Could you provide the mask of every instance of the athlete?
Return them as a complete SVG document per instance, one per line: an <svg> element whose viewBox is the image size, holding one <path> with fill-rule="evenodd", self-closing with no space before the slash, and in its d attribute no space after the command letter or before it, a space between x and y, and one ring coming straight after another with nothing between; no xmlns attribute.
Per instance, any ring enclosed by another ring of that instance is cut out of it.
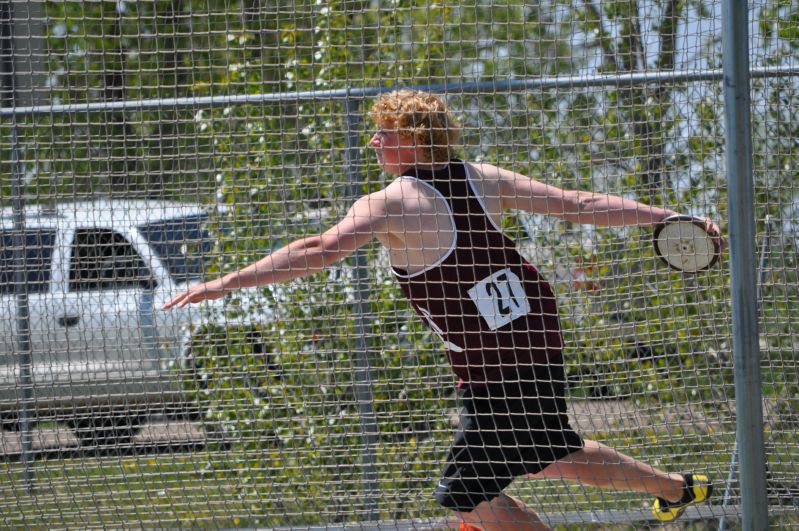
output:
<svg viewBox="0 0 799 531"><path fill-rule="evenodd" d="M455 157L454 148L459 138L459 126L442 99L426 92L405 90L383 94L369 113L377 129L369 143L383 171L398 177L382 190L358 198L341 221L323 233L295 241L239 271L187 289L164 304L164 309L218 298L235 289L265 285L314 274L376 239L387 249L396 279L416 312L443 341L453 369L463 390L464 410L435 494L438 503L456 513L464 525L480 529L548 529L532 508L502 492L517 477L568 479L591 485L644 492L654 496L653 514L661 522L676 519L688 505L708 499L713 487L705 474L668 474L577 434L569 424L566 405L562 334L552 288L500 230L502 210L514 209L555 216L572 222L604 226L653 225L676 212L611 195L560 189L492 165L466 162ZM707 228L721 240L719 228L708 219Z"/></svg>

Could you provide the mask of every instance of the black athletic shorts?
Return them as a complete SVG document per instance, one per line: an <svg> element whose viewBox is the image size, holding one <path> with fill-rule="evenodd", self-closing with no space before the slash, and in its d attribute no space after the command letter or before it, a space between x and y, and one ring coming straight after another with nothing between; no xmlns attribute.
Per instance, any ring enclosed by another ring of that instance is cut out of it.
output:
<svg viewBox="0 0 799 531"><path fill-rule="evenodd" d="M463 398L464 406L459 428L455 435L441 479L436 489L436 501L445 507L462 512L471 512L479 503L495 498L518 476L537 473L555 461L583 448L583 440L569 425L564 395L565 381L562 360L548 365L538 365L502 382L481 386L466 387Z"/></svg>

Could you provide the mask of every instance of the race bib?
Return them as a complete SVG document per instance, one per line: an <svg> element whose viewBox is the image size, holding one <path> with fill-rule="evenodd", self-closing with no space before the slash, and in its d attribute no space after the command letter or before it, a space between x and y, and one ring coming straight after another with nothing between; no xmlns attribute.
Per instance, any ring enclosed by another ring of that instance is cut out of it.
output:
<svg viewBox="0 0 799 531"><path fill-rule="evenodd" d="M531 308L520 278L510 269L506 268L495 273L479 282L467 292L471 299L475 304L481 317L485 320L491 330L495 330L530 312Z"/></svg>

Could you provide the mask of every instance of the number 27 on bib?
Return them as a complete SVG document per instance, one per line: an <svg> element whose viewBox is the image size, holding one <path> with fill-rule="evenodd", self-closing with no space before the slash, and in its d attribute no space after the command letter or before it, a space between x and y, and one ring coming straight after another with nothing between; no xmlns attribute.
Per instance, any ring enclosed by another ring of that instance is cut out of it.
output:
<svg viewBox="0 0 799 531"><path fill-rule="evenodd" d="M491 330L495 330L530 312L531 307L520 279L514 272L507 268L496 272L473 286L467 293L475 304L481 317L485 320Z"/></svg>

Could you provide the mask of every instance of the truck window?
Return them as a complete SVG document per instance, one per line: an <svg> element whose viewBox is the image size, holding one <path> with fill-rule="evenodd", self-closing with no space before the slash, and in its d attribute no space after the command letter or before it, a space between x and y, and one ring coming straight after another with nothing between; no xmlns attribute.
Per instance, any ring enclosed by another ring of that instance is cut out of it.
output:
<svg viewBox="0 0 799 531"><path fill-rule="evenodd" d="M135 288L152 288L154 280L149 269L140 255L125 237L115 231L96 229L83 229L75 232L72 248L69 277L69 291L115 290Z"/></svg>
<svg viewBox="0 0 799 531"><path fill-rule="evenodd" d="M56 235L54 230L34 229L25 231L21 239L22 247L19 246L20 240L15 241L14 230L0 231L0 295L15 294L17 283L17 273L21 271L22 277L27 293L40 293L48 291L50 281L52 258ZM17 260L21 257L22 261Z"/></svg>
<svg viewBox="0 0 799 531"><path fill-rule="evenodd" d="M202 227L209 217L205 214L200 215L159 221L140 226L139 230L163 262L175 282L184 282L201 277L204 271L204 265L209 259L209 253L214 245L207 231Z"/></svg>

